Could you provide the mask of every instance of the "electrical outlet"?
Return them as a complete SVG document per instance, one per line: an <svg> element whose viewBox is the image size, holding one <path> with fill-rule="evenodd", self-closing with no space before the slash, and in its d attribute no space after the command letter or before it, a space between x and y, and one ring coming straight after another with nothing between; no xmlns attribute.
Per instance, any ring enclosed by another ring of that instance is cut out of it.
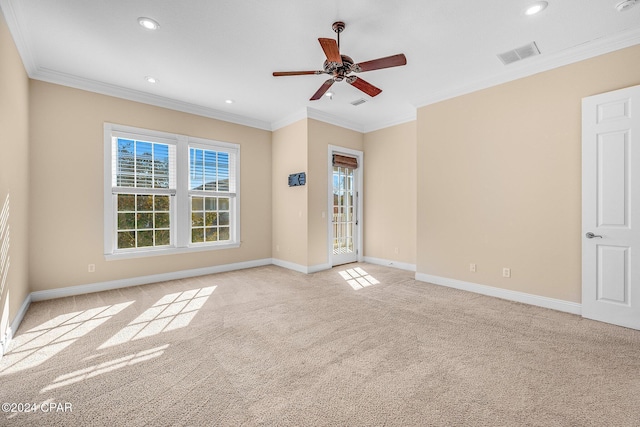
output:
<svg viewBox="0 0 640 427"><path fill-rule="evenodd" d="M91 273L95 272L95 264L88 264L88 272Z"/></svg>
<svg viewBox="0 0 640 427"><path fill-rule="evenodd" d="M502 272L503 277L508 278L512 277L511 276L511 272L510 268L503 268L503 274Z"/></svg>
<svg viewBox="0 0 640 427"><path fill-rule="evenodd" d="M469 266L469 270L472 272L476 272L476 265L475 263L471 263Z"/></svg>
<svg viewBox="0 0 640 427"><path fill-rule="evenodd" d="M397 247L396 246L394 250L395 254L399 254L399 248Z"/></svg>

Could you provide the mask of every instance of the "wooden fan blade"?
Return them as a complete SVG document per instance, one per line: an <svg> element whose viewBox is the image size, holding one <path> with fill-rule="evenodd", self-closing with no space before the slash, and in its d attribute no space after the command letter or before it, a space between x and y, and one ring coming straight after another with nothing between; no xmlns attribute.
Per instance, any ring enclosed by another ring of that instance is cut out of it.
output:
<svg viewBox="0 0 640 427"><path fill-rule="evenodd" d="M287 71L285 72L273 72L273 76L287 76L306 75L315 75L322 74L325 72L323 71Z"/></svg>
<svg viewBox="0 0 640 427"><path fill-rule="evenodd" d="M355 72L361 72L381 69L393 67L406 65L407 62L404 54L399 54L391 56L368 61L364 62L354 65L352 70Z"/></svg>
<svg viewBox="0 0 640 427"><path fill-rule="evenodd" d="M328 62L332 62L338 64L338 66L342 66L342 60L336 40L327 38L318 38L319 41L324 52Z"/></svg>
<svg viewBox="0 0 640 427"><path fill-rule="evenodd" d="M381 93L382 90L374 86L362 79L354 76L350 76L347 80L348 83L369 95L369 96L374 97Z"/></svg>
<svg viewBox="0 0 640 427"><path fill-rule="evenodd" d="M317 100L321 98L324 95L334 82L334 80L333 79L329 79L324 82L324 83L318 90L310 99L311 100Z"/></svg>

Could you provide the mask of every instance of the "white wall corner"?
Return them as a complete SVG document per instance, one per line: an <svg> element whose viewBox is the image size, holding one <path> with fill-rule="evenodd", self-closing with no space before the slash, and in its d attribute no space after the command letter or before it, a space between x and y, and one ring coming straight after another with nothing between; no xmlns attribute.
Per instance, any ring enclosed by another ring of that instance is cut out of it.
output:
<svg viewBox="0 0 640 427"><path fill-rule="evenodd" d="M330 264L321 264L310 266L305 266L287 261L282 260L273 258L272 263L277 266L291 270L305 274L314 273L332 268Z"/></svg>
<svg viewBox="0 0 640 427"><path fill-rule="evenodd" d="M578 315L582 314L581 304L573 302L546 297L479 284L421 273L415 273L416 280L476 293L484 295L546 308Z"/></svg>

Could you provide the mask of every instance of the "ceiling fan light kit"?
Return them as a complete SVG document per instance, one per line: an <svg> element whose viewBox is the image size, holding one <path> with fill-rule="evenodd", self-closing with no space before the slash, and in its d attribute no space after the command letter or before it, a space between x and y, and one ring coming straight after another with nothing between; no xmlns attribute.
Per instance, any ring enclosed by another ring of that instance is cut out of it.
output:
<svg viewBox="0 0 640 427"><path fill-rule="evenodd" d="M360 63L356 63L350 56L340 54L340 34L345 30L345 23L341 21L333 22L332 28L337 35L337 39L319 38L319 42L325 54L326 59L324 62L322 70L310 71L295 71L273 72L274 77L284 76L328 74L332 77L325 81L322 85L309 100L317 100L321 98L335 82L345 81L368 95L374 97L381 93L383 90L350 73L357 73L393 67L406 65L407 62L404 54L399 54Z"/></svg>

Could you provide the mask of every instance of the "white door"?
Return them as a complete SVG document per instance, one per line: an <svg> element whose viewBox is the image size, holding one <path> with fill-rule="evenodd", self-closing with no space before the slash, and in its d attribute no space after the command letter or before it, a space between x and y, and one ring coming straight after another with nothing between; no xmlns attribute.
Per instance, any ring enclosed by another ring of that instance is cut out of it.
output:
<svg viewBox="0 0 640 427"><path fill-rule="evenodd" d="M583 317L640 330L640 258L636 252L640 252L640 85L629 88L585 98L582 105L583 122L582 197L583 201L582 236L582 312Z"/></svg>
<svg viewBox="0 0 640 427"><path fill-rule="evenodd" d="M358 196L356 178L356 169L338 166L333 166L332 182L333 188L333 207L332 218L333 242L332 265L340 265L357 261L358 235Z"/></svg>

